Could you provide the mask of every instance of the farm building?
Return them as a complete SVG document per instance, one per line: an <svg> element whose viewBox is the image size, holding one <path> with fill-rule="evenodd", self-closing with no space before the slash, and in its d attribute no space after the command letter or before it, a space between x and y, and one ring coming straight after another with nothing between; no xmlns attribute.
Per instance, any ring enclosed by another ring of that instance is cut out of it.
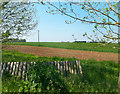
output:
<svg viewBox="0 0 120 94"><path fill-rule="evenodd" d="M76 43L86 43L86 41L73 41Z"/></svg>

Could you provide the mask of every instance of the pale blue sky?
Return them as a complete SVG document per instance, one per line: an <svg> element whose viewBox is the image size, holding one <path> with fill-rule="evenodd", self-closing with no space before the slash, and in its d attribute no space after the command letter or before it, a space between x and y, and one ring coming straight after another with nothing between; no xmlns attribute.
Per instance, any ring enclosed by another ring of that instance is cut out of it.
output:
<svg viewBox="0 0 120 94"><path fill-rule="evenodd" d="M37 12L36 16L39 22L37 27L30 33L30 36L26 37L25 37L28 43L29 42L37 42L38 40L38 30L40 30L40 35L39 33L40 38L40 42L58 42L65 41L63 42L70 41L70 42L74 41L73 37L72 36L73 33L76 39L77 37L77 40L80 40L91 41L89 40L85 37L83 37L83 35L86 31L89 35L93 33L92 30L94 29L94 25L92 24L84 24L79 21L76 22L72 24L67 24L66 25L65 20L70 20L70 18L66 16L57 14L55 15L54 15L47 13L46 12L48 6L39 5L35 5L35 7L37 11L36 14ZM81 15L85 16L85 12L81 12ZM77 12L77 9L76 10Z"/></svg>

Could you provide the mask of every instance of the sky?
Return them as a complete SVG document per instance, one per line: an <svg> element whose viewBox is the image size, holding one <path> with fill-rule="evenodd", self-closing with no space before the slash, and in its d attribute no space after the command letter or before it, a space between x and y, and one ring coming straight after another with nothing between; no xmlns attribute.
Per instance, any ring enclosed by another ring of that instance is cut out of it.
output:
<svg viewBox="0 0 120 94"><path fill-rule="evenodd" d="M94 25L92 24L88 24L82 23L79 21L76 22L72 24L67 24L66 25L65 20L71 20L70 18L64 15L57 14L55 15L50 14L46 12L48 10L48 6L46 6L35 4L35 9L37 10L36 13L36 19L38 19L38 24L36 28L29 33L29 36L25 37L23 38L25 38L27 42L38 42L38 30L40 31L39 34L39 41L42 42L66 42L70 41L68 42L73 42L74 40L72 35L74 34L74 37L79 41L91 41L89 40L85 37L83 37L83 35L86 31L88 34L89 35L93 33ZM85 14L82 10L81 15L83 15L84 17ZM74 9L77 11L77 8Z"/></svg>

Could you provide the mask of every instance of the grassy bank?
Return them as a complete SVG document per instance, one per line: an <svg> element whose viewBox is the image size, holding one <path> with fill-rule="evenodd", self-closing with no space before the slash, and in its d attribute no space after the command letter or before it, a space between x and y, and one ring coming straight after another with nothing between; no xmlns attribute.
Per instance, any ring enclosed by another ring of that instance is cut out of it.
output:
<svg viewBox="0 0 120 94"><path fill-rule="evenodd" d="M26 54L15 51L11 51L3 50L2 53L2 62L42 62L55 61L72 61L79 60L74 58L75 57L71 58L67 58L55 57L57 56L53 57L40 57L30 54Z"/></svg>
<svg viewBox="0 0 120 94"><path fill-rule="evenodd" d="M64 78L65 82L70 86L71 90L71 92L116 92L118 89L118 64L114 63L116 62L108 61L102 61L98 62L94 60L81 60L83 74L81 75L74 75L70 74L65 77ZM15 61L19 61L20 62L24 61L28 62L33 61L40 62L45 61L43 62L52 61L62 61L66 60L71 61L78 60L74 58L69 58L51 57L37 57L33 55L29 55L17 52L7 51L3 51L3 60L4 62ZM9 91L18 90L21 88L15 83L17 82L21 83L21 81L17 80L16 80L10 76L3 76L3 85L4 85L3 89L4 93L7 89ZM15 85L12 84L14 81ZM7 84L8 82L9 80L9 85ZM51 72L50 70L49 72ZM53 75L52 77L54 77ZM54 79L56 79L55 77ZM16 88L15 86L16 84ZM8 89L9 86L9 90Z"/></svg>
<svg viewBox="0 0 120 94"><path fill-rule="evenodd" d="M93 43L77 43L63 42L39 42L41 43L35 42L15 42L11 43L7 43L5 44L14 45L24 45L31 46L46 47L59 48L66 49L79 50L92 51L105 52L118 53L118 44L116 43L105 44Z"/></svg>

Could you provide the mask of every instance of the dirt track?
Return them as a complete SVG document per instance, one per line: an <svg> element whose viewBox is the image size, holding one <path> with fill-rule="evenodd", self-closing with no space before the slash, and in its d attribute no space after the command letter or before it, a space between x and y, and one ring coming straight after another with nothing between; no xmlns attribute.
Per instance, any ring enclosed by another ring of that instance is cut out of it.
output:
<svg viewBox="0 0 120 94"><path fill-rule="evenodd" d="M110 60L117 62L118 62L118 54L116 53L108 53L102 52L86 51L75 50L63 49L56 48L42 47L29 46L17 45L6 45L8 46L3 46L3 49L12 50L12 51L16 50L20 52L29 54L33 54L37 56L43 56L50 57L54 56L67 57L74 57L82 60L84 59L88 60L86 59L94 59L98 61L103 60L107 61Z"/></svg>

